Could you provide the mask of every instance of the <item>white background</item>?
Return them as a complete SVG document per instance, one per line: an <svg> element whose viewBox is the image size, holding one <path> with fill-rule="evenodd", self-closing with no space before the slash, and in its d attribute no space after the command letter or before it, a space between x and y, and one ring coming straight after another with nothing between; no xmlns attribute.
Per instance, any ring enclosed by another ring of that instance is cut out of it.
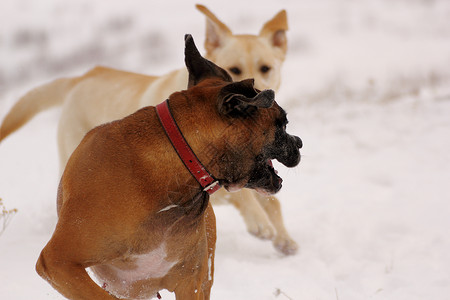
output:
<svg viewBox="0 0 450 300"><path fill-rule="evenodd" d="M211 299L356 299L450 299L450 14L450 1L417 0L363 1L341 0L302 1L212 1L203 2L236 33L257 33L263 24L281 9L287 9L290 28L288 33L289 51L283 70L282 84L276 100L288 111L289 131L303 138L303 161L295 170L276 165L285 181L279 196L288 230L301 247L297 256L283 257L274 250L269 241L261 241L248 234L239 213L230 206L216 207L218 235L215 280ZM58 77L78 75L98 64L159 76L183 65L183 35L192 33L199 48L203 49L205 20L192 1L176 1L8 0L0 2L0 120L20 96L33 87ZM56 131L59 109L43 113L0 144L0 196L8 209L17 208L18 212L0 238L0 299L63 299L34 270L35 260L52 233L56 220L55 205L58 169ZM163 292L163 299L173 299L172 295Z"/></svg>

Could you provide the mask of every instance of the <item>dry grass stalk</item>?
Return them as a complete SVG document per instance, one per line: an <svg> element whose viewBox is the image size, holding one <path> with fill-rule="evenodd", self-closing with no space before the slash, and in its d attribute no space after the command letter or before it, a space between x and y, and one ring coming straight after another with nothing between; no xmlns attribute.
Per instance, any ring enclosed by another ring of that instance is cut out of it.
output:
<svg viewBox="0 0 450 300"><path fill-rule="evenodd" d="M6 228L11 221L13 217L17 212L19 210L15 209L12 209L8 210L4 205L2 200L0 197L0 225L1 223L0 232L0 236L6 229Z"/></svg>

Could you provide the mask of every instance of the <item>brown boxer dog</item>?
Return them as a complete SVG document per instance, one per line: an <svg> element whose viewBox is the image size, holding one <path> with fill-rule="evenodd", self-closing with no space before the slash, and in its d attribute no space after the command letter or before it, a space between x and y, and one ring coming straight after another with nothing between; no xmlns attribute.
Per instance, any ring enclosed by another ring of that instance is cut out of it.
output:
<svg viewBox="0 0 450 300"><path fill-rule="evenodd" d="M294 167L300 162L301 139L286 133L287 115L274 100L274 94L272 90L259 91L254 89L252 80L233 82L227 72L202 57L197 50L191 36L185 36L185 60L189 75L188 89L171 95L166 103L165 113L176 122L168 124L184 136L182 143L195 154L189 161L185 160L171 134L162 118L161 105L146 107L127 117L95 128L86 135L69 160L59 185L57 205L59 220L51 239L42 251L36 266L37 272L65 297L72 299L142 299L156 296L159 290L165 289L175 293L177 299L209 299L213 279L216 233L214 213L209 202L209 192L220 184L229 190L252 188L267 194L277 193L283 182L271 165L271 160L276 159L288 167ZM199 178L188 166L192 159L201 162L201 171L208 174ZM206 187L200 182L209 176L215 180ZM95 275L98 285L88 276L87 267Z"/></svg>

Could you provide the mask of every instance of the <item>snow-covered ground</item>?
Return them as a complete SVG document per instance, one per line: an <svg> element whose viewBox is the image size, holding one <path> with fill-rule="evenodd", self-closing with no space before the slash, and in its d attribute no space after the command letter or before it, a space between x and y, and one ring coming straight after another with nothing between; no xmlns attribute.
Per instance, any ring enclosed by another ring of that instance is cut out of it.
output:
<svg viewBox="0 0 450 300"><path fill-rule="evenodd" d="M216 207L218 235L215 280L211 299L355 299L450 299L450 2L446 0L397 0L369 1L335 0L309 1L231 1L211 0L204 3L237 33L257 33L262 24L282 8L287 9L289 21L289 53L283 69L282 85L276 99L289 113L289 131L302 137L304 144L302 163L295 169L278 168L285 181L280 196L287 229L302 248L296 256L284 257L276 253L269 241L261 241L249 235L237 211L228 206ZM200 47L204 39L204 18L194 7L195 1L100 1L16 0L0 2L0 120L20 96L31 87L61 76L76 75L97 64L153 74L161 74L183 66L183 35L191 32ZM58 168L56 130L59 110L55 109L41 114L22 129L0 144L0 195L7 209L17 208L18 212L0 237L0 299L63 299L34 270L35 261L51 234L56 221L55 204ZM163 299L173 299L172 295L163 292Z"/></svg>

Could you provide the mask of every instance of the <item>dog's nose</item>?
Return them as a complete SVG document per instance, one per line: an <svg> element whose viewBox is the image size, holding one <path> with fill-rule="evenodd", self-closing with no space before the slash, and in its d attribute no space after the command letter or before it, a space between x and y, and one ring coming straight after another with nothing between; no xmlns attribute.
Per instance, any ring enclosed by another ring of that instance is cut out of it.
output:
<svg viewBox="0 0 450 300"><path fill-rule="evenodd" d="M302 141L299 137L295 136L296 144L299 149L301 149L303 145Z"/></svg>

